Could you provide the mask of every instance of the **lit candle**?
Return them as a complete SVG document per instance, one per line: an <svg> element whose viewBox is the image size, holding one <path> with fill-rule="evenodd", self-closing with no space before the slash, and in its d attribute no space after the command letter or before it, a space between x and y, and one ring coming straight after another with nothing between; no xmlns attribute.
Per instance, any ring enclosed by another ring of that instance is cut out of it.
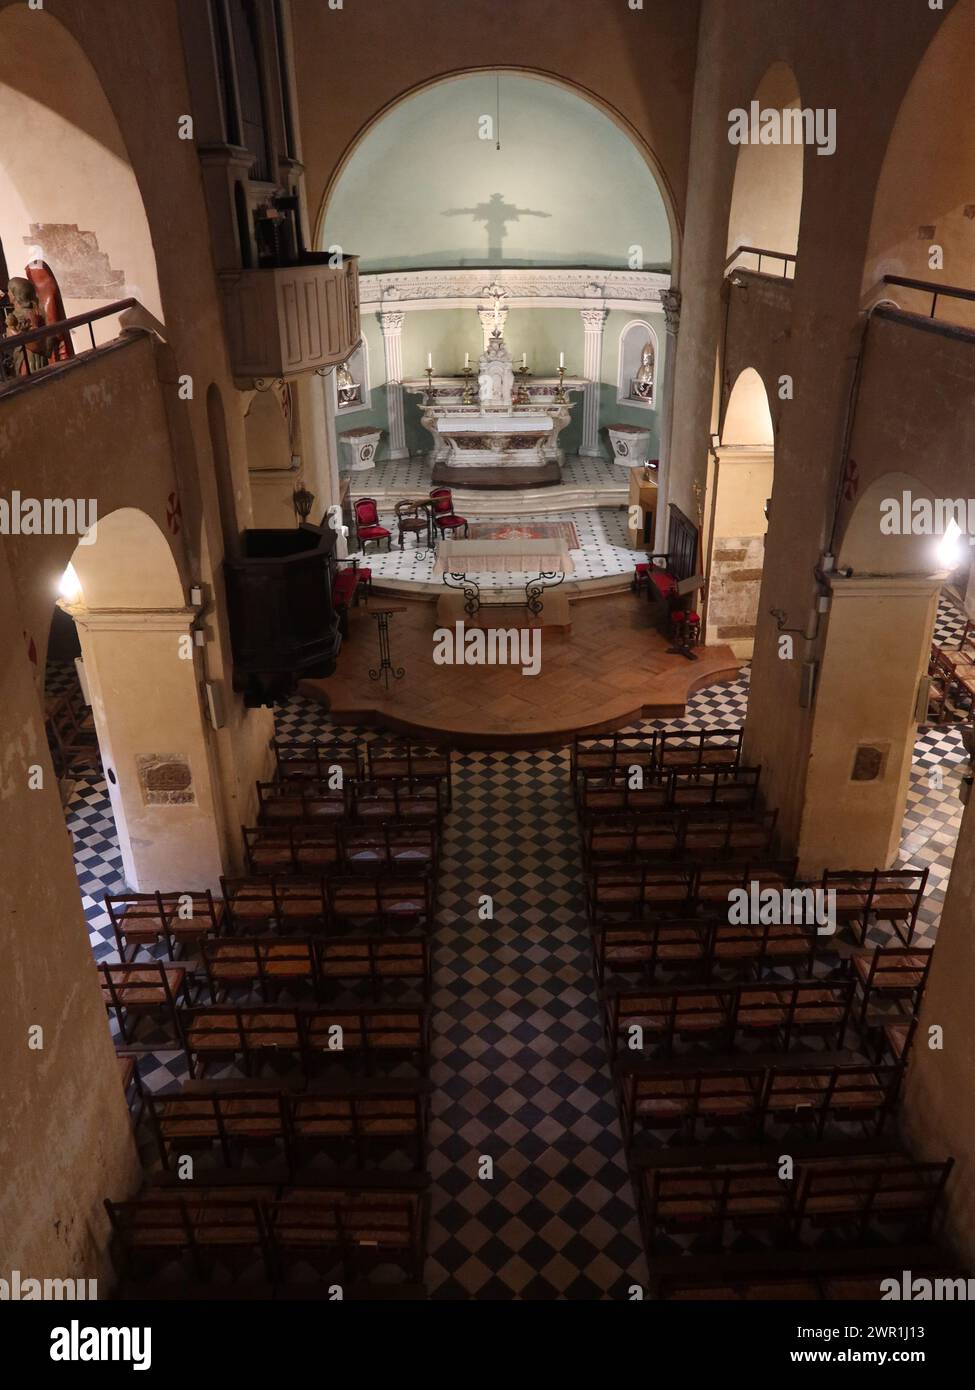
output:
<svg viewBox="0 0 975 1390"><path fill-rule="evenodd" d="M522 367L524 370L527 366L527 353L523 351L522 362Z"/></svg>
<svg viewBox="0 0 975 1390"><path fill-rule="evenodd" d="M468 351L465 355L465 369L468 369L470 365L470 355Z"/></svg>
<svg viewBox="0 0 975 1390"><path fill-rule="evenodd" d="M428 353L428 369L432 369L432 353Z"/></svg>
<svg viewBox="0 0 975 1390"><path fill-rule="evenodd" d="M565 364L564 359L564 352L560 352L560 356L559 365L560 368L564 368Z"/></svg>

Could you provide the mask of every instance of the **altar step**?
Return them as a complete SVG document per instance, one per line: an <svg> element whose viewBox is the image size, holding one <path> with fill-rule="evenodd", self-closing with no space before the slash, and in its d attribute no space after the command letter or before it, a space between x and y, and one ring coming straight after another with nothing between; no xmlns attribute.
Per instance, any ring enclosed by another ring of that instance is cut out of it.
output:
<svg viewBox="0 0 975 1390"><path fill-rule="evenodd" d="M435 463L432 472L432 482L438 486L447 486L453 489L470 489L480 491L503 491L508 493L560 485L562 480L561 470L557 461L532 466L464 467L455 467L446 462Z"/></svg>
<svg viewBox="0 0 975 1390"><path fill-rule="evenodd" d="M559 588L559 593L564 595L570 602L607 597L624 593L632 588L632 577L629 573L584 579L567 579ZM379 596L420 599L438 599L444 592L445 586L441 580L427 582L421 581L386 579L374 573L372 584L372 591L374 598ZM492 590L492 598L504 593L510 593L513 603L524 605L524 590L499 586L496 593Z"/></svg>
<svg viewBox="0 0 975 1390"><path fill-rule="evenodd" d="M595 487L584 484L563 484L556 486L491 491L456 485L452 487L454 507L458 513L480 519L517 516L527 519L538 519L542 516L591 508L624 507L629 503L628 480L626 475L617 487ZM357 474L355 494L375 497L381 511L391 511L396 502L416 491L402 484L380 485L378 478L372 487L367 474Z"/></svg>

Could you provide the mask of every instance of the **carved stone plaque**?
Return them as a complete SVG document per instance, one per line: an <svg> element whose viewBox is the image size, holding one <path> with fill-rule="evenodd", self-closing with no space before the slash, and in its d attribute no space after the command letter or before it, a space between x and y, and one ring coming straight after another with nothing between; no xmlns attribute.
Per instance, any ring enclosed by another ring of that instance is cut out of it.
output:
<svg viewBox="0 0 975 1390"><path fill-rule="evenodd" d="M146 805L184 805L195 804L196 798L192 783L192 774L188 758L179 754L148 754L138 756L136 760L143 800Z"/></svg>

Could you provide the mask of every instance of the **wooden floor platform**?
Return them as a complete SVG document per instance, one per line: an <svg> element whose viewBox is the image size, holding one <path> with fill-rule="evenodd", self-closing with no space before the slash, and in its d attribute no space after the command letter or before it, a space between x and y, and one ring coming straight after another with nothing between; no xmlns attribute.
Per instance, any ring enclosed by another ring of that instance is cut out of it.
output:
<svg viewBox="0 0 975 1390"><path fill-rule="evenodd" d="M571 634L540 628L540 669L538 675L523 675L518 665L439 665L434 663L436 604L428 599L386 601L376 594L369 605L374 610L385 605L397 608L389 623L392 664L406 673L386 690L382 681L371 681L368 672L378 666L378 627L364 603L350 613L350 636L343 645L335 674L326 680L301 682L300 693L329 703L335 720L428 737L438 736L458 748L512 748L560 746L576 731L594 733L620 728L640 718L679 718L689 695L706 684L736 677L741 664L728 646L699 647L696 662L667 652L668 640L652 625L653 608L630 593L574 601ZM525 625L525 608L493 609L496 627L519 628Z"/></svg>

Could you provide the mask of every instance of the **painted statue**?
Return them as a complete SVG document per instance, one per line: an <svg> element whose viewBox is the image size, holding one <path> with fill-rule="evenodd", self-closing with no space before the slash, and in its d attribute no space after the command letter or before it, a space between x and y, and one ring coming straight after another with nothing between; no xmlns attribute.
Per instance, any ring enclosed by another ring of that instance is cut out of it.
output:
<svg viewBox="0 0 975 1390"><path fill-rule="evenodd" d="M53 271L45 261L38 259L28 264L24 272L35 289L45 323L52 324L63 320L67 317L59 285ZM51 362L66 360L74 356L70 333L66 334L52 341Z"/></svg>
<svg viewBox="0 0 975 1390"><path fill-rule="evenodd" d="M4 308L5 322L5 336L10 338L43 326L45 321L35 289L30 280L20 277L12 277L7 286L8 305ZM17 374L25 376L43 369L48 363L52 340L42 336L10 350L13 367Z"/></svg>

